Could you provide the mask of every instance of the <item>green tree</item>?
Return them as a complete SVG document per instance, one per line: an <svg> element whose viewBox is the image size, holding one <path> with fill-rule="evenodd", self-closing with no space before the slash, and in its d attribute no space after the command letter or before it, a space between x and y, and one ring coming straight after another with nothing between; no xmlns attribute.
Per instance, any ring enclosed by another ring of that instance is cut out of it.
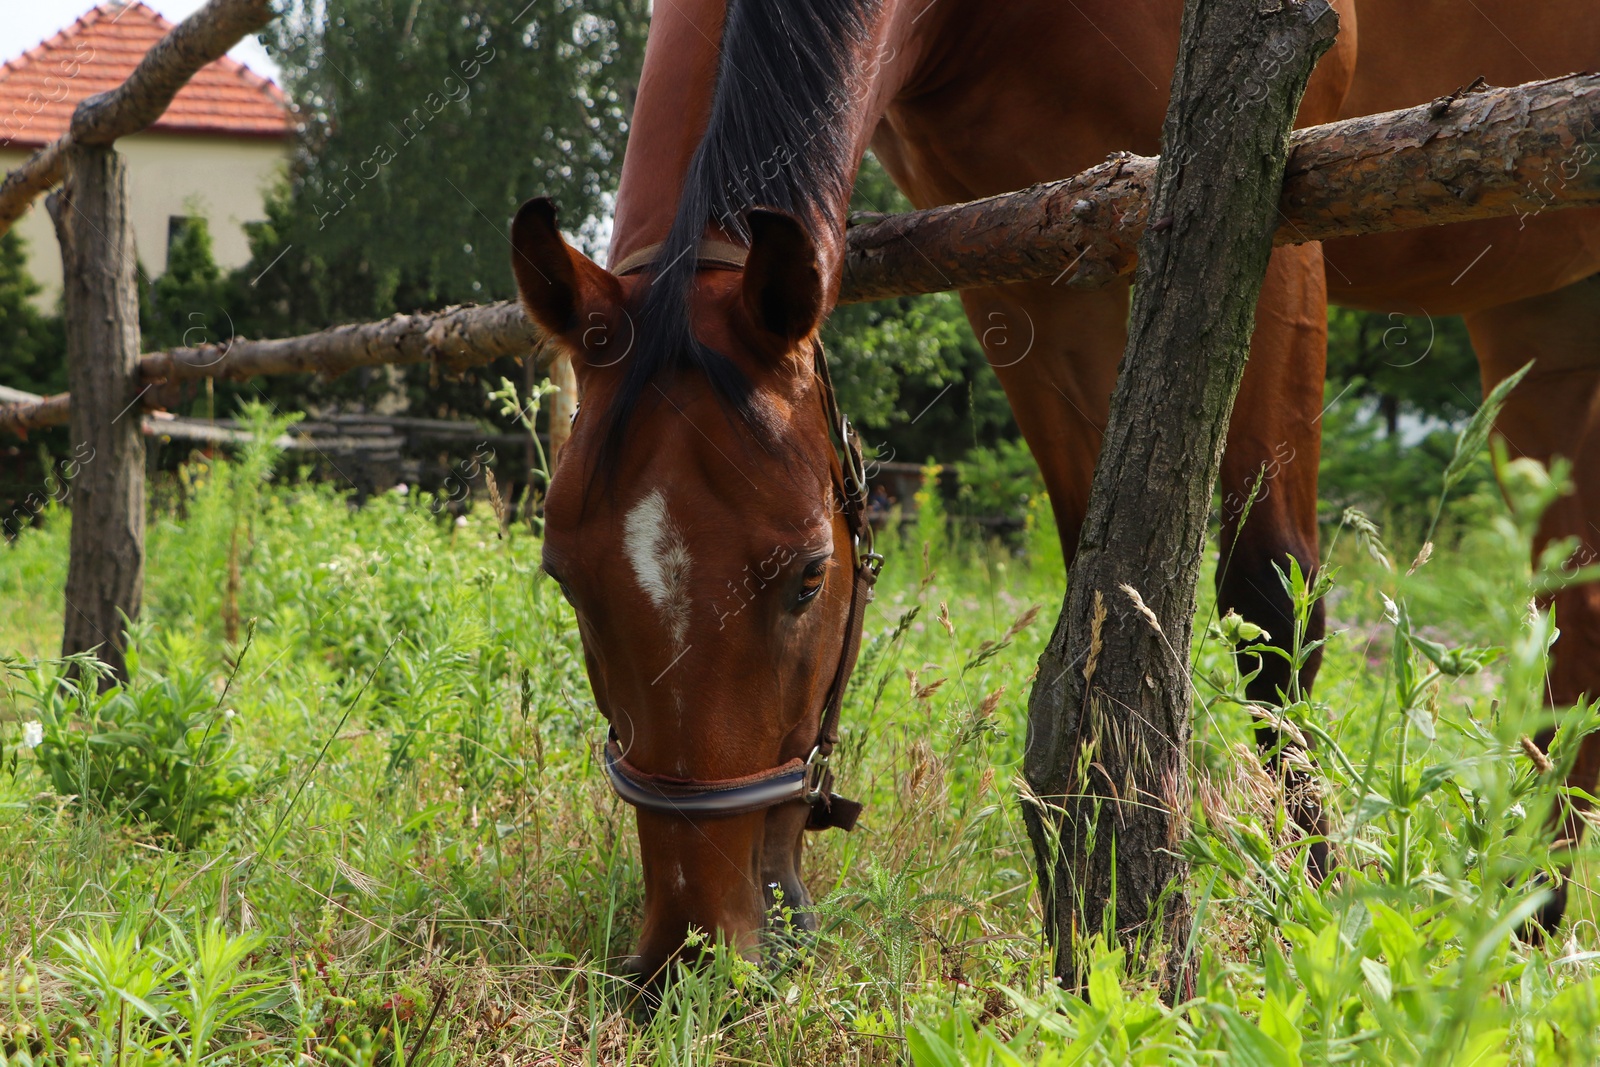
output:
<svg viewBox="0 0 1600 1067"><path fill-rule="evenodd" d="M63 325L60 316L43 314L32 302L42 288L28 271L25 241L14 230L0 235L0 384L37 393L59 392L66 388L65 346Z"/></svg>
<svg viewBox="0 0 1600 1067"><path fill-rule="evenodd" d="M824 337L843 405L863 431L866 442L884 459L920 463L930 458L949 465L975 449L1020 439L1009 405L955 294L941 293L836 308L825 328ZM871 154L864 159L853 194L852 211L860 215L909 212L911 206ZM1005 492L1006 499L1018 498L1028 490L1019 484L1015 493Z"/></svg>
<svg viewBox="0 0 1600 1067"><path fill-rule="evenodd" d="M289 0L270 40L302 127L286 208L272 216L272 237L257 253L285 252L278 283L310 282L318 291L312 305L320 319L356 318L514 296L505 230L519 202L533 195L551 195L561 205L565 224L598 242L607 197L616 187L648 14L646 0L487 0Z"/></svg>
<svg viewBox="0 0 1600 1067"><path fill-rule="evenodd" d="M1335 395L1372 401L1389 434L1397 432L1403 414L1453 423L1469 419L1482 397L1476 361L1464 323L1459 317L1408 316L1331 308L1329 318L1328 377Z"/></svg>
<svg viewBox="0 0 1600 1067"><path fill-rule="evenodd" d="M266 41L280 65L301 131L286 182L268 197L265 221L250 228L251 262L228 279L225 305L231 329L243 337L282 337L407 312L515 297L506 232L517 205L532 195L552 195L562 207L564 226L581 231L595 252L618 177L648 21L648 0L303 0L287 0ZM469 415L502 422L487 406L482 381L524 377L514 360L500 360L453 383L423 367L361 369L329 383L298 377L257 380L240 388L292 410L314 402L364 402L399 385L410 396L412 412L432 416Z"/></svg>
<svg viewBox="0 0 1600 1067"><path fill-rule="evenodd" d="M226 286L221 270L216 264L207 219L197 216L181 221L169 244L166 272L149 284L148 302L141 308L142 343L146 351L226 341L231 335L224 303Z"/></svg>
<svg viewBox="0 0 1600 1067"><path fill-rule="evenodd" d="M1335 521L1349 505L1358 507L1381 520L1395 535L1421 537L1428 526L1453 449L1454 428L1469 419L1482 397L1477 364L1464 323L1459 317L1406 316L1330 308L1326 412L1322 421L1322 456L1319 493L1324 517ZM1475 516L1483 511L1478 502L1494 499L1486 466L1475 467L1468 485L1457 490L1452 514Z"/></svg>

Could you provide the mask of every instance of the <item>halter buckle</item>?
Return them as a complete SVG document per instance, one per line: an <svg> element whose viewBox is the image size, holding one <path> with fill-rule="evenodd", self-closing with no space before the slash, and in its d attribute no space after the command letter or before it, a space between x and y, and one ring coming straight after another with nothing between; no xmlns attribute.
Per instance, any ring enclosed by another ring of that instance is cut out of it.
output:
<svg viewBox="0 0 1600 1067"><path fill-rule="evenodd" d="M822 753L820 744L809 753L804 766L804 776L805 790L802 797L807 803L815 805L822 800L825 791L829 760L828 755Z"/></svg>
<svg viewBox="0 0 1600 1067"><path fill-rule="evenodd" d="M858 569L865 565L875 579L880 574L884 561L883 555L874 550L874 540L870 526L867 526L865 539L860 533L852 535L852 544L853 558Z"/></svg>

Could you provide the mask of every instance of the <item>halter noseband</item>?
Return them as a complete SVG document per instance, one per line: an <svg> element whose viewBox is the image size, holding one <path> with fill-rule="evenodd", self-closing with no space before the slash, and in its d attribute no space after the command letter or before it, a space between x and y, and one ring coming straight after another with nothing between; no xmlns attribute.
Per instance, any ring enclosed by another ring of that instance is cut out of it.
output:
<svg viewBox="0 0 1600 1067"><path fill-rule="evenodd" d="M829 759L837 743L842 702L859 653L865 610L883 561L873 549L874 535L867 514L868 491L860 441L848 418L841 413L820 338L814 346L814 369L830 434L836 436L840 459L839 499L851 538L854 578L840 658L823 705L816 740L806 759L795 758L778 767L740 778L701 780L649 774L632 766L624 756L614 727L603 750L603 765L611 787L622 800L641 809L687 817L716 817L750 813L797 801L811 806L807 829L853 829L863 805L833 793ZM709 240L703 243L697 262L699 268L736 270L744 267L746 249ZM613 272L620 275L643 269L652 263L660 245L645 247L624 258Z"/></svg>

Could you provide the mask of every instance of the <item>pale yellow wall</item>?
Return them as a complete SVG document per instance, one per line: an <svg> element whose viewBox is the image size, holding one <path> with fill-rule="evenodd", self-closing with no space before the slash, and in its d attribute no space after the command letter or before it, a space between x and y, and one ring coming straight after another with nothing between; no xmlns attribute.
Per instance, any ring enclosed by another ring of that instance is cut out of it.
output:
<svg viewBox="0 0 1600 1067"><path fill-rule="evenodd" d="M168 219L175 215L204 215L209 221L216 261L225 271L244 265L251 257L243 224L264 218L263 203L266 191L281 178L287 161L288 142L145 133L122 139L116 144L128 163L132 215L140 262L153 278L165 272ZM61 262L51 222L41 197L15 227L27 243L30 273L46 288L36 301L44 309L54 308L61 288ZM10 170L27 157L27 152L0 148L0 170Z"/></svg>

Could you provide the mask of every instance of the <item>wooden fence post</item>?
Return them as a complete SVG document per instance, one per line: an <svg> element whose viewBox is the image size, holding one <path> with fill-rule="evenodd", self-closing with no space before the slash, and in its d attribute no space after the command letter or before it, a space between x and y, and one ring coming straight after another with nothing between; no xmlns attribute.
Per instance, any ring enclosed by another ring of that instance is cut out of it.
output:
<svg viewBox="0 0 1600 1067"><path fill-rule="evenodd" d="M1060 621L1041 658L1030 705L1024 772L1033 795L1023 803L1059 976L1072 988L1082 983L1082 943L1105 928L1137 957L1162 968L1162 990L1171 1001L1187 997L1191 924L1181 848L1189 812L1190 652L1196 593L1213 491L1277 223L1291 125L1313 64L1333 41L1339 21L1325 0L1187 0L1150 218L1141 240L1128 340Z"/></svg>
<svg viewBox="0 0 1600 1067"><path fill-rule="evenodd" d="M550 363L550 380L558 390L552 398L549 421L550 452L549 463L553 472L560 453L571 434L571 424L577 410L579 399L577 379L568 354L563 350L558 350Z"/></svg>
<svg viewBox="0 0 1600 1067"><path fill-rule="evenodd" d="M110 145L73 145L67 149L66 182L50 203L63 258L68 375L73 399L70 427L74 453L83 456L70 487L71 526L62 654L95 650L119 679L125 679L125 619L137 619L142 600L145 512L145 448L141 427L136 249L129 212L125 162Z"/></svg>

